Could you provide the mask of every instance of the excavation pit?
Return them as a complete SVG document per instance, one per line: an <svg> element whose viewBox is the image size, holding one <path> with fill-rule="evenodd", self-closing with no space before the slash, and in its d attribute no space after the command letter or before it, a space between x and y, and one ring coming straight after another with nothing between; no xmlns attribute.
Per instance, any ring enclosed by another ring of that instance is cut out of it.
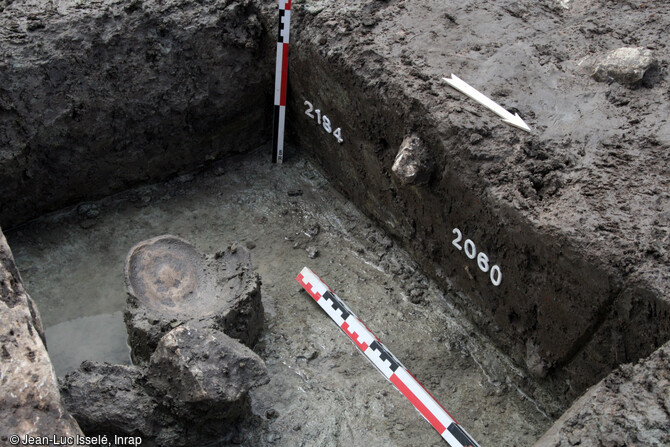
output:
<svg viewBox="0 0 670 447"><path fill-rule="evenodd" d="M368 3L352 0L334 5L310 1L294 3L289 80L286 164L270 165L271 112L277 5L263 1L212 1L206 6L152 2L79 7L64 1L43 17L21 1L6 6L5 55L19 61L23 54L37 54L32 64L4 64L1 142L11 149L2 155L2 209L0 218L29 291L36 301L48 331L86 346L85 321L117 321L125 302L122 261L132 245L160 234L174 234L193 243L201 253L214 253L237 241L249 248L255 269L262 276L265 326L255 350L268 364L271 382L252 391L253 422L235 436L251 444L336 444L345 438L361 445L432 445L442 441L374 371L292 280L305 264L323 277L482 445L531 445L574 400L622 364L644 360L670 338L669 270L670 197L667 193L670 131L662 116L667 103L667 47L657 39L670 16L664 6L604 5L584 10L562 1L551 7L515 2L487 7L482 1L465 6L397 1ZM509 127L441 81L453 71L529 121L531 134ZM652 50L625 50L625 54L645 54L632 81L603 80L592 72L613 49L632 45L630 37L643 28L639 44ZM106 359L119 364L128 360L121 324L96 325L105 340L115 340ZM411 170L395 164L404 141L417 141L422 154ZM60 375L84 359L58 360L57 342L49 346ZM67 28L93 45L75 52L70 34L55 31ZM547 30L558 28L575 31L557 40ZM496 45L490 43L491 29L499 31ZM33 27L32 12L46 27ZM70 82L84 72L87 83Z"/></svg>

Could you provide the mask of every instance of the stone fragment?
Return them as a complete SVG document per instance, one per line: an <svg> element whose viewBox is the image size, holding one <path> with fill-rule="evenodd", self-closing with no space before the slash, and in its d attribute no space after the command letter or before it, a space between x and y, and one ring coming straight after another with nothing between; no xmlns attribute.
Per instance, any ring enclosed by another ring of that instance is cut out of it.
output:
<svg viewBox="0 0 670 447"><path fill-rule="evenodd" d="M234 424L250 410L248 392L251 388L268 382L267 369L262 359L241 343L214 329L203 329L182 325L171 331L162 338L149 363L142 366L116 365L86 361L75 371L68 373L60 382L64 402L88 436L115 434L128 437L140 436L144 446L178 447L209 444L235 435Z"/></svg>
<svg viewBox="0 0 670 447"><path fill-rule="evenodd" d="M314 259L319 256L319 251L316 247L310 246L306 248L306 249L308 256L310 259Z"/></svg>
<svg viewBox="0 0 670 447"><path fill-rule="evenodd" d="M0 229L0 420L0 445L9 445L8 439L12 435L48 436L64 437L82 435L80 428L62 404L55 373L46 350L43 328L37 308L25 289L11 252L4 235Z"/></svg>
<svg viewBox="0 0 670 447"><path fill-rule="evenodd" d="M125 271L128 296L124 318L128 331L133 360L137 362L147 361L163 335L183 323L190 323L198 327L210 327L220 330L250 346L255 343L262 327L263 319L263 309L260 290L260 277L252 270L249 252L246 248L236 245L214 255L201 255L192 245L177 237L166 235L141 242L131 249L127 258Z"/></svg>
<svg viewBox="0 0 670 447"><path fill-rule="evenodd" d="M564 447L576 445L583 447L618 446L670 446L670 343L669 341L646 359L635 365L629 364L623 365L592 387L564 413L535 445L537 447Z"/></svg>
<svg viewBox="0 0 670 447"><path fill-rule="evenodd" d="M540 379L546 377L550 367L547 361L541 354L539 345L533 340L529 339L526 343L526 355L525 360L528 371L535 377Z"/></svg>
<svg viewBox="0 0 670 447"><path fill-rule="evenodd" d="M400 149L395 159L392 170L396 177L400 180L402 184L409 185L409 184L418 185L426 184L430 179L434 165L432 158L421 139L417 135L412 135L405 138L401 144Z"/></svg>
<svg viewBox="0 0 670 447"><path fill-rule="evenodd" d="M161 430L161 426L168 426L174 423L170 416L161 414L157 403L145 389L146 378L143 368L129 365L115 365L86 361L81 364L79 369L71 372L61 379L61 392L64 403L88 436L100 435L113 433L122 436L140 436L144 439L155 437Z"/></svg>
<svg viewBox="0 0 670 447"><path fill-rule="evenodd" d="M162 398L162 404L170 408L172 412L182 420L189 420L196 424L205 424L207 419L213 422L232 422L241 415L247 402L247 394L250 388L269 382L265 362L247 347L221 332L211 329L202 329L186 325L174 329L162 338L151 358L148 366L147 375L150 384Z"/></svg>
<svg viewBox="0 0 670 447"><path fill-rule="evenodd" d="M657 65L657 61L653 55L652 51L641 47L623 47L612 51L603 57L600 61L596 63L593 74L594 79L601 82L615 81L624 84L634 85L640 82L648 71Z"/></svg>

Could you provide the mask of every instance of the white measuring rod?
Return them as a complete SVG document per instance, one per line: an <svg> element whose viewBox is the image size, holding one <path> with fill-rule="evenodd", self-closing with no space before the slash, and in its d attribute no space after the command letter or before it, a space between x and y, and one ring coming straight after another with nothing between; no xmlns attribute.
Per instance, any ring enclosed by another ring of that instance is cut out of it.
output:
<svg viewBox="0 0 670 447"><path fill-rule="evenodd" d="M288 65L289 38L291 7L291 0L278 0L279 8L279 17L275 81L274 110L273 135L273 151L272 162L281 164L283 160L284 136L287 89Z"/></svg>
<svg viewBox="0 0 670 447"><path fill-rule="evenodd" d="M356 316L332 290L315 274L309 268L304 267L296 279L320 306L380 372L390 382L407 398L421 415L435 428L451 447L481 447L472 438L410 373L402 364Z"/></svg>
<svg viewBox="0 0 670 447"><path fill-rule="evenodd" d="M519 128L528 132L531 132L530 128L517 113L513 114L497 103L473 87L468 84L457 76L452 73L451 78L443 78L448 84L484 106L503 118L503 122Z"/></svg>

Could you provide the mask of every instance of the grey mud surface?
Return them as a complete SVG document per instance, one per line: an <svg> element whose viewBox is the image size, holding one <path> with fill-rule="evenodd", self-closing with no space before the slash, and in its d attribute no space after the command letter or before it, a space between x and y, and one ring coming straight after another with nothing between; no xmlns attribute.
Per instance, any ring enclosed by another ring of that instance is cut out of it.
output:
<svg viewBox="0 0 670 447"><path fill-rule="evenodd" d="M121 313L126 301L122 267L128 250L139 241L164 233L181 236L206 253L218 251L237 241L250 248L255 269L261 274L266 326L254 350L266 361L272 381L252 392L253 415L232 439L243 445L267 445L440 446L445 442L399 393L363 357L294 279L303 266L309 266L332 288L482 446L530 446L553 422L543 414L558 411L550 397L535 404L520 391L531 382L454 308L452 291L445 293L419 272L411 259L331 186L311 164L291 151L284 166L270 165L268 147L249 156L201 174L183 176L165 184L153 185L114 196L85 208L98 210L87 215L80 207L44 217L7 233L23 277L42 314L51 356L60 376L86 358L122 363L129 362ZM534 388L533 395L547 395Z"/></svg>

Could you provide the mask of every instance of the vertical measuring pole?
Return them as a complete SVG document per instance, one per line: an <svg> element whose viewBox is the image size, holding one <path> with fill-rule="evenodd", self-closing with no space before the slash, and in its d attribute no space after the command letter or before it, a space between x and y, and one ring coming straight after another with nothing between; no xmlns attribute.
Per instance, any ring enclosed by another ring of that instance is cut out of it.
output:
<svg viewBox="0 0 670 447"><path fill-rule="evenodd" d="M274 108L273 154L272 159L273 163L282 163L283 159L285 119L287 88L288 62L289 36L291 5L291 0L278 0L279 8L279 15L275 85Z"/></svg>

